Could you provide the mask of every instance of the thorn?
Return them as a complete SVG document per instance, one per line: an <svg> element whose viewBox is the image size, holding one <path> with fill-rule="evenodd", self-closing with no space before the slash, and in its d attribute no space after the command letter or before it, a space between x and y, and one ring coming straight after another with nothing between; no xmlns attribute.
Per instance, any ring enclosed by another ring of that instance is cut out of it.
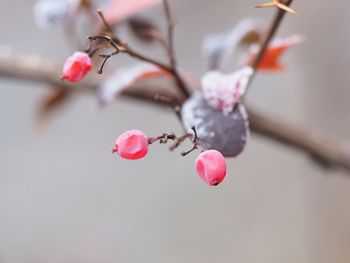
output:
<svg viewBox="0 0 350 263"><path fill-rule="evenodd" d="M282 0L273 0L270 2L264 3L256 5L255 8L263 8L276 7L289 13L293 14L297 16L299 15L296 11L282 3Z"/></svg>
<svg viewBox="0 0 350 263"><path fill-rule="evenodd" d="M277 5L273 2L269 2L267 3L259 4L254 7L257 8L262 8L273 7Z"/></svg>
<svg viewBox="0 0 350 263"><path fill-rule="evenodd" d="M295 15L298 16L300 15L296 12L296 11L289 7L279 2L277 2L276 5L277 7L285 11Z"/></svg>

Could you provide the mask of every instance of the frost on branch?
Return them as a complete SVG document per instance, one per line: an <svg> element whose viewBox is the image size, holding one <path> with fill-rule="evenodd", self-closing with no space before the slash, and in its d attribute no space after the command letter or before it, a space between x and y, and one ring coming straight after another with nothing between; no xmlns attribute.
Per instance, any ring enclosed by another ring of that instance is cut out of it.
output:
<svg viewBox="0 0 350 263"><path fill-rule="evenodd" d="M114 100L114 98L120 94L123 90L129 87L134 83L139 80L141 80L161 76L166 76L168 73L161 69L151 64L146 63L142 63L131 67L127 67L121 68L117 70L99 87L98 92L99 103L101 106L105 106Z"/></svg>
<svg viewBox="0 0 350 263"><path fill-rule="evenodd" d="M203 96L206 100L209 106L217 110L219 110L225 113L232 111L232 110L239 101L242 95L244 95L249 79L253 73L253 69L249 67L245 67L231 74L226 75L218 71L211 71L205 74L202 78L201 82L202 86L202 90Z"/></svg>
<svg viewBox="0 0 350 263"><path fill-rule="evenodd" d="M280 59L286 51L295 46L303 41L303 37L299 35L293 35L287 38L279 38L274 40L269 44L267 49L265 52L263 57L257 67L257 70L262 71L281 71L285 69L284 65L280 63ZM243 56L240 62L241 66L251 65L258 53L261 46L255 44L250 47L248 52Z"/></svg>
<svg viewBox="0 0 350 263"><path fill-rule="evenodd" d="M225 66L230 60L234 51L241 42L246 42L250 43L259 41L261 37L265 30L265 26L260 20L253 18L246 18L239 22L240 23L230 31L225 33L207 36L204 40L202 46L202 52L203 56L207 59L208 63L210 69L219 69Z"/></svg>
<svg viewBox="0 0 350 263"><path fill-rule="evenodd" d="M206 101L200 93L196 93L184 103L181 113L183 125L188 132L191 133L191 127L195 126L199 140L200 145L207 149L213 149L219 151L226 157L232 157L236 156L242 152L246 143L249 134L249 130L247 116L244 106L240 104L235 107L234 110L226 114L221 111L213 109Z"/></svg>

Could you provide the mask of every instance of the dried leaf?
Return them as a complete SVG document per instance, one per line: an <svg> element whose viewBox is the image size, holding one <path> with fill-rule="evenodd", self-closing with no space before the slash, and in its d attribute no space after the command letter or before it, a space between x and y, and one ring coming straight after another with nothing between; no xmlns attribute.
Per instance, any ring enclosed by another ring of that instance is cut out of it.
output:
<svg viewBox="0 0 350 263"><path fill-rule="evenodd" d="M252 18L247 18L239 22L239 24L230 31L224 34L210 35L205 38L202 47L202 51L203 55L208 61L209 68L213 70L216 69L220 69L226 65L230 59L234 51L240 43L249 41L259 41L262 35L265 31L265 26L260 20Z"/></svg>
<svg viewBox="0 0 350 263"><path fill-rule="evenodd" d="M231 74L226 75L218 71L211 71L205 74L202 78L201 85L203 97L207 102L209 106L216 110L219 110L225 113L232 111L233 107L239 102L240 98L244 95L248 81L253 73L253 69L250 67L245 67Z"/></svg>
<svg viewBox="0 0 350 263"><path fill-rule="evenodd" d="M128 19L128 23L129 27L136 37L142 41L149 42L154 40L154 36L153 33L158 31L155 25L150 21L144 18L136 17Z"/></svg>
<svg viewBox="0 0 350 263"><path fill-rule="evenodd" d="M281 64L280 59L285 52L289 49L302 42L303 41L303 37L299 35L294 35L287 38L281 39L275 39L268 47L260 63L257 68L258 70L263 71L281 71L286 68ZM259 51L259 45L253 45L246 54L242 57L240 64L242 66L251 65Z"/></svg>
<svg viewBox="0 0 350 263"><path fill-rule="evenodd" d="M145 9L157 4L161 2L161 0L110 0L109 2L103 10L104 15L107 21L110 25L115 25L119 23L121 21Z"/></svg>
<svg viewBox="0 0 350 263"><path fill-rule="evenodd" d="M129 87L134 83L139 80L147 79L156 77L161 76L166 76L169 74L163 70L151 64L139 64L135 66L131 67L127 67L119 69L112 74L101 86L98 91L99 103L102 107L108 104L117 96L124 90Z"/></svg>
<svg viewBox="0 0 350 263"><path fill-rule="evenodd" d="M249 128L246 111L243 105L239 105L234 110L227 114L225 114L210 107L200 93L195 93L183 105L181 113L183 124L187 131L191 134L191 127L195 126L199 140L200 145L207 149L214 149L219 151L226 157L232 157L236 156L242 152L246 144L247 139L249 136Z"/></svg>
<svg viewBox="0 0 350 263"><path fill-rule="evenodd" d="M56 87L51 89L49 93L47 94L40 100L37 113L37 122L40 126L41 125L46 121L47 121L52 114L53 113L61 107L62 107L71 95L71 93L66 89L60 88L56 88Z"/></svg>

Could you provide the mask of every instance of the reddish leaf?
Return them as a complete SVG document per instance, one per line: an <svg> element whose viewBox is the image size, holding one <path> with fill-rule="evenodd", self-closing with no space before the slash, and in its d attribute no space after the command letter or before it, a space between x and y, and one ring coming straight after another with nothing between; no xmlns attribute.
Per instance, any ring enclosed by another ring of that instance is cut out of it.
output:
<svg viewBox="0 0 350 263"><path fill-rule="evenodd" d="M280 63L280 59L285 52L292 47L302 42L303 38L299 35L294 35L284 39L277 39L272 42L267 49L260 63L257 68L258 70L263 71L281 71L285 69L284 65ZM253 45L248 52L243 58L240 64L243 66L247 65L251 65L254 59L259 51L259 45Z"/></svg>
<svg viewBox="0 0 350 263"><path fill-rule="evenodd" d="M110 0L106 7L103 10L104 15L108 23L112 25L115 25L126 18L135 14L143 10L161 2L161 0Z"/></svg>

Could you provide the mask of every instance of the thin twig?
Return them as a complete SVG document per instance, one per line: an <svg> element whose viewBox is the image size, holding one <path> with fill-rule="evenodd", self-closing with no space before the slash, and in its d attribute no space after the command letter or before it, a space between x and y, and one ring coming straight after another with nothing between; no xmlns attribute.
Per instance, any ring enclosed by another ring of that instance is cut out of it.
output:
<svg viewBox="0 0 350 263"><path fill-rule="evenodd" d="M109 43L116 51L109 55L104 55L104 60L100 69L97 73L102 74L103 67L108 59L113 56L119 53L119 52L127 54L142 61L150 63L155 65L160 68L161 68L170 73L173 77L182 95L186 98L190 97L190 93L187 88L186 84L183 80L178 71L176 61L174 49L173 32L174 23L172 18L169 4L167 0L163 0L164 2L164 6L167 19L168 29L168 41L169 42L165 43L167 48L170 62L170 66L148 57L130 48L128 44L121 41L119 38L115 37L112 31L112 27L108 24L101 10L97 11L104 25L108 31L106 34L102 32L99 35L87 38L91 41L89 49L91 52L92 46L92 42L98 39L103 40Z"/></svg>
<svg viewBox="0 0 350 263"><path fill-rule="evenodd" d="M171 152L172 151L178 148L187 138L191 138L192 136L192 134L187 133L183 135L182 136L177 138L175 141L175 142L170 148Z"/></svg>
<svg viewBox="0 0 350 263"><path fill-rule="evenodd" d="M99 50L95 48L92 53L91 50L93 46L92 42L96 40L103 40L107 42L112 47L116 50L114 52L108 55L101 55L104 59L103 63L98 71L99 74L102 74L103 68L107 60L113 56L119 53L123 53L127 54L132 57L151 64L155 65L160 68L170 73L174 77L181 92L185 98L189 98L189 93L184 93L183 91L184 83L182 79L174 68L156 60L146 56L136 51L131 48L125 43L120 42L119 40L115 40L113 37L106 35L101 34L96 36L90 37L87 39L91 42L88 49L89 54L93 54ZM185 88L186 92L188 90Z"/></svg>
<svg viewBox="0 0 350 263"><path fill-rule="evenodd" d="M182 119L181 112L181 106L178 102L174 101L174 98L172 97L166 96L159 94L155 94L154 98L155 100L160 102L172 109L174 109L173 110L180 121L180 123Z"/></svg>
<svg viewBox="0 0 350 263"><path fill-rule="evenodd" d="M107 35L99 35L87 38L92 42L96 40L103 40L109 43L116 51L109 55L101 55L104 59L103 63L98 72L100 75L107 60L113 56L119 53L123 53L127 54L132 57L151 64L155 65L160 68L170 73L175 79L178 87L185 87L182 79L174 68L156 60L146 56L136 51L129 47L126 43L116 42L115 39ZM180 88L181 93L184 97L188 99L189 93L184 93L182 88ZM92 43L90 43L89 48L91 54ZM94 49L94 53L98 50Z"/></svg>
<svg viewBox="0 0 350 263"><path fill-rule="evenodd" d="M175 23L173 18L171 12L170 6L168 0L163 0L164 11L165 11L167 22L167 28L168 46L168 50L170 63L173 68L176 68L177 66L174 48L174 29Z"/></svg>
<svg viewBox="0 0 350 263"><path fill-rule="evenodd" d="M118 42L118 41L114 39L114 38L107 35L101 35L103 34L95 36L94 36L87 38L90 42L89 48L88 48L86 52L91 53L91 50L93 46L93 42L96 40L102 40L107 42L111 47L115 49L115 50L116 51L109 55L102 55L102 57L109 59L110 57L115 55L119 53L124 53L129 55L130 56L138 59L145 62L156 65L158 67L172 74L172 68L167 65L163 63L153 59L145 56L129 47L127 44ZM94 53L99 49L108 48L105 46L100 47L93 49Z"/></svg>
<svg viewBox="0 0 350 263"><path fill-rule="evenodd" d="M257 69L260 63L263 58L268 47L271 41L275 35L282 21L286 14L286 11L281 9L277 9L276 14L273 20L272 19L271 25L263 41L259 51L257 55L251 65L251 66L254 70L253 74L250 78L247 87L247 93L252 83L257 72ZM292 4L293 0L286 0L283 4L288 7Z"/></svg>
<svg viewBox="0 0 350 263"><path fill-rule="evenodd" d="M182 79L177 69L177 64L174 45L174 29L175 23L172 15L170 6L168 0L163 0L164 11L165 11L167 21L167 25L168 49L168 53L170 65L171 66L173 75L178 86L183 95L187 98L191 95L185 83Z"/></svg>
<svg viewBox="0 0 350 263"><path fill-rule="evenodd" d="M112 28L107 22L102 12L103 11L99 9L98 11L97 9L97 12L100 18L103 23L104 26L108 33L112 34L113 33L113 29Z"/></svg>
<svg viewBox="0 0 350 263"><path fill-rule="evenodd" d="M165 133L160 136L154 137L149 137L148 140L148 144L152 144L158 141L159 141L160 144L166 144L169 140L173 140L173 142L177 138L175 134L167 134Z"/></svg>
<svg viewBox="0 0 350 263"><path fill-rule="evenodd" d="M120 45L122 44L122 41L117 37L113 31L113 29L110 25L106 20L103 14L102 10L98 9L97 12L106 30L107 30L106 34L112 38L113 38L114 41ZM103 34L103 32L100 33Z"/></svg>
<svg viewBox="0 0 350 263"><path fill-rule="evenodd" d="M192 152L198 149L199 149L200 145L199 144L199 140L196 128L197 127L193 126L191 128L193 132L192 146L188 151L184 151L180 154L183 156L186 156Z"/></svg>
<svg viewBox="0 0 350 263"><path fill-rule="evenodd" d="M128 46L123 46L126 48L122 52L127 54L142 61L147 62L153 64L162 69L170 73L172 73L172 68L167 65L163 63L148 57L147 57L140 53L132 49Z"/></svg>

